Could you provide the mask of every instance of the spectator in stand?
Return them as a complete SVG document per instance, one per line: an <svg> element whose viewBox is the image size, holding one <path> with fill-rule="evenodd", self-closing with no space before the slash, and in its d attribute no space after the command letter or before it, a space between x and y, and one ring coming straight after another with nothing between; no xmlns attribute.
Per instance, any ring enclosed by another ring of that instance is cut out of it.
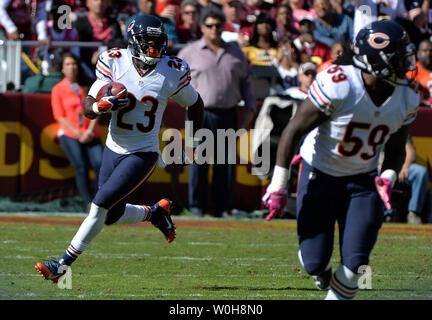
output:
<svg viewBox="0 0 432 320"><path fill-rule="evenodd" d="M120 26L121 30L121 32L123 35L127 33L127 24L126 24L130 17L135 15L138 11L136 1L131 2L125 1L118 2L120 3L115 2L116 6L113 10L114 14L117 16L117 20Z"/></svg>
<svg viewBox="0 0 432 320"><path fill-rule="evenodd" d="M330 59L330 54L331 48L324 43L315 39L313 33L315 25L314 20L311 16L304 16L300 21L299 25L299 29L300 35L293 41L300 53L300 59L302 63L309 62L307 61L314 62L318 67L324 62Z"/></svg>
<svg viewBox="0 0 432 320"><path fill-rule="evenodd" d="M313 63L307 62L299 66L298 77L299 86L290 87L281 94L287 95L296 100L302 101L306 99L308 95L309 88L314 80L317 73L317 66Z"/></svg>
<svg viewBox="0 0 432 320"><path fill-rule="evenodd" d="M129 18L126 23L126 26L129 26L132 21L138 16L145 15L153 15L159 18L164 24L168 39L168 49L172 48L179 40L176 30L175 25L171 19L164 17L158 16L155 12L156 4L156 0L137 0L138 13L137 14ZM124 35L125 40L127 37L127 31Z"/></svg>
<svg viewBox="0 0 432 320"><path fill-rule="evenodd" d="M64 14L66 13L58 9L63 5L63 1L58 0L54 0L52 3L51 8L48 14L47 31L48 35L48 39L51 41L79 41L79 37L78 32L75 28L65 25L65 20ZM42 54L42 73L47 75L49 71L51 62L49 58L56 48L44 48ZM63 48L63 52L70 52L80 59L80 50L78 46L71 46L68 48ZM84 71L88 74L92 74L93 72L89 69ZM86 66L85 64L82 65Z"/></svg>
<svg viewBox="0 0 432 320"><path fill-rule="evenodd" d="M251 65L267 66L271 66L273 61L276 57L277 49L278 45L277 41L273 38L273 33L275 29L275 23L271 16L265 13L258 14L258 16L254 24L253 34L250 41L250 45L243 48L242 49L247 59Z"/></svg>
<svg viewBox="0 0 432 320"><path fill-rule="evenodd" d="M87 4L88 11L87 15L79 17L75 22L73 26L77 29L80 42L102 42L106 46L112 46L111 43L122 40L121 28L115 17L109 16L109 0L87 0L86 4ZM81 58L91 70L94 70L100 53L97 48L80 48L80 55Z"/></svg>
<svg viewBox="0 0 432 320"><path fill-rule="evenodd" d="M410 224L421 224L422 220L421 217L428 191L429 176L427 168L416 163L416 150L410 135L406 144L406 158L398 177L399 183L405 183L411 186L411 196L408 205L408 209L407 222Z"/></svg>
<svg viewBox="0 0 432 320"><path fill-rule="evenodd" d="M68 5L71 9L73 11L85 11L86 9L85 0L62 0L62 2L64 5Z"/></svg>
<svg viewBox="0 0 432 320"><path fill-rule="evenodd" d="M374 21L384 18L394 20L398 17L403 18L410 15L410 11L420 7L419 1L403 0L355 0L354 26L354 30L353 35L356 36L358 31L363 27L368 24ZM369 8L365 11L364 8Z"/></svg>
<svg viewBox="0 0 432 320"><path fill-rule="evenodd" d="M86 77L82 70L78 59L72 53L67 53L63 56L62 63L62 72L65 78L53 88L51 95L51 103L54 119L60 123L58 134L60 144L75 170L76 185L86 205L90 204L92 200L92 193L90 180L88 175L89 163L95 172L97 182L102 156L102 146L100 138L100 131L97 123L97 119L91 120L85 117L82 103L86 97L92 81Z"/></svg>
<svg viewBox="0 0 432 320"><path fill-rule="evenodd" d="M345 1L347 0L330 0L330 3L333 8L337 14L342 14L347 15L353 19L354 17L354 12L355 8L353 4L349 1L351 0Z"/></svg>
<svg viewBox="0 0 432 320"><path fill-rule="evenodd" d="M421 218L427 196L428 190L429 176L427 168L416 163L416 151L411 135L409 135L405 147L406 154L404 162L398 176L398 183L408 185L410 188L410 196L408 205L407 224L421 224L422 220ZM385 211L384 215L389 216L396 215L397 208L393 207L392 209Z"/></svg>
<svg viewBox="0 0 432 320"><path fill-rule="evenodd" d="M326 44L331 47L336 40L352 40L353 34L353 22L351 18L347 15L335 13L330 4L329 0L314 0L314 8L318 18L315 22L314 38Z"/></svg>
<svg viewBox="0 0 432 320"><path fill-rule="evenodd" d="M282 4L278 6L276 16L276 36L278 41L290 39L294 39L298 35L298 31L293 27L293 22L292 11L291 7L287 4Z"/></svg>
<svg viewBox="0 0 432 320"><path fill-rule="evenodd" d="M411 40L418 49L420 42L430 37L430 33L427 27L427 22L428 18L426 14L421 8L413 6L412 2L411 5L412 9L409 9L408 13L408 17L399 17L395 18L395 21L404 27L409 36Z"/></svg>
<svg viewBox="0 0 432 320"><path fill-rule="evenodd" d="M62 67L62 63L61 50L50 54L50 63L48 72L46 75L41 72L33 76L29 77L25 80L22 92L25 93L51 93L54 86L58 83L63 80L64 76L61 71Z"/></svg>
<svg viewBox="0 0 432 320"><path fill-rule="evenodd" d="M250 39L252 36L253 28L258 16L262 13L267 13L272 19L276 19L276 14L277 8L275 5L270 3L263 0L246 0L243 4L244 10L241 19L249 24L248 29L246 34Z"/></svg>
<svg viewBox="0 0 432 320"><path fill-rule="evenodd" d="M224 30L222 33L222 38L225 42L229 42L234 41L238 43L240 47L244 47L248 45L250 40L248 36L245 35L248 33L248 24L244 21L241 18L243 10L244 10L242 2L238 0L228 0L224 1L222 9L224 14L226 18L224 25Z"/></svg>
<svg viewBox="0 0 432 320"><path fill-rule="evenodd" d="M417 52L417 72L409 72L407 75L409 79L413 78L419 84L422 98L422 104L426 106L432 106L432 42L429 40L425 40L420 43L419 48Z"/></svg>
<svg viewBox="0 0 432 320"><path fill-rule="evenodd" d="M155 14L160 18L162 17L170 20L173 25L177 27L178 21L179 23L178 19L180 15L180 7L182 0L156 0L155 6L154 11L155 9Z"/></svg>
<svg viewBox="0 0 432 320"><path fill-rule="evenodd" d="M47 16L45 8L45 0L36 1L18 0L0 0L0 40L4 39L13 40L38 40L41 46L46 46L49 42L46 29ZM22 59L21 66L21 78L24 82L25 79L33 74L26 60ZM24 47L22 51L29 59L32 59L32 49L29 47ZM2 30L4 30L4 34L2 36Z"/></svg>
<svg viewBox="0 0 432 320"><path fill-rule="evenodd" d="M202 37L201 31L199 25L199 17L200 13L199 10L199 6L196 0L183 0L181 7L181 18L182 24L176 28L176 30L179 39L179 43L186 43L197 40Z"/></svg>
<svg viewBox="0 0 432 320"><path fill-rule="evenodd" d="M322 71L334 64L343 65L347 65L352 64L353 51L351 47L351 41L338 40L333 43L330 54L331 59L326 61L318 67L318 72Z"/></svg>
<svg viewBox="0 0 432 320"><path fill-rule="evenodd" d="M279 73L280 77L277 82L276 87L276 93L279 95L284 95L285 90L299 85L298 78L298 73L300 58L299 52L291 40L282 40L279 44L278 50L274 64L276 66Z"/></svg>
<svg viewBox="0 0 432 320"><path fill-rule="evenodd" d="M203 23L202 18L208 11L222 11L222 6L220 3L210 0L197 0L200 7L200 17L201 15L200 21L200 25L204 24Z"/></svg>
<svg viewBox="0 0 432 320"><path fill-rule="evenodd" d="M240 108L242 120L240 126L244 128L248 128L254 115L255 103L251 90L251 82L247 60L237 44L231 42L225 43L221 37L225 18L220 11L208 11L203 17L201 26L203 37L199 40L188 45L179 52L178 56L188 62L191 72L191 83L200 93L205 105L204 114L204 123L203 128L210 129L216 137L216 129L237 129L237 114L238 104L242 99L246 105ZM213 165L212 197L212 209L214 217L221 217L230 213L232 202L235 173L235 164L228 164L227 151L224 158L225 164L218 163ZM191 212L201 217L207 208L208 174L209 164L200 165L193 163L189 168L189 204ZM220 159L220 157L215 149L214 159Z"/></svg>
<svg viewBox="0 0 432 320"><path fill-rule="evenodd" d="M314 18L315 20L316 16L315 10L311 7L309 7L308 3L304 0L289 0L289 4L292 10L293 22L295 30L299 30L300 26L299 24L303 17L306 16L310 16L313 20Z"/></svg>
<svg viewBox="0 0 432 320"><path fill-rule="evenodd" d="M36 1L16 0L0 0L0 27L4 29L8 40L34 40L35 38L43 44L47 44L47 35L46 28L47 16L45 8L45 0Z"/></svg>
<svg viewBox="0 0 432 320"><path fill-rule="evenodd" d="M426 31L430 34L432 34L432 19L429 17L432 17L432 9L430 3L431 5L431 0L420 0L420 7L425 16L428 17L426 23L426 27L425 25Z"/></svg>

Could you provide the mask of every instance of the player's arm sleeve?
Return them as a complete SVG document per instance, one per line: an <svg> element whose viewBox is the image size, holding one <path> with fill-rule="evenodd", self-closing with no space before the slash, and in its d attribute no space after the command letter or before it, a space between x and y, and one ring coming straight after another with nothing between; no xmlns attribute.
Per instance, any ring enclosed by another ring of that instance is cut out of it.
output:
<svg viewBox="0 0 432 320"><path fill-rule="evenodd" d="M341 76L342 70L335 73L331 73L327 72L333 67L331 67L317 74L317 76L310 87L308 93L308 97L314 105L322 111L326 116L331 116L343 102L347 98L350 87L348 79L345 75ZM336 76L337 82L332 78ZM346 80L339 80L344 78Z"/></svg>
<svg viewBox="0 0 432 320"><path fill-rule="evenodd" d="M408 107L407 112L407 114L404 120L403 125L407 125L412 123L415 119L416 118L420 102L420 94L411 89L408 89L408 94L405 95L405 96L407 100L406 102Z"/></svg>
<svg viewBox="0 0 432 320"><path fill-rule="evenodd" d="M88 96L90 96L96 99L98 93L101 88L108 83L107 81L103 80L97 79L93 84L90 89L88 93Z"/></svg>
<svg viewBox="0 0 432 320"><path fill-rule="evenodd" d="M178 80L174 85L174 91L171 98L179 104L183 106L190 106L197 102L198 97L198 93L193 87L190 82L191 82L191 78L190 71L189 67L185 61L181 64L183 65L181 74L178 79Z"/></svg>
<svg viewBox="0 0 432 320"><path fill-rule="evenodd" d="M37 39L40 40L44 40L48 39L47 28L47 12L45 8L45 3L38 3L37 6L36 18L34 24L35 22L35 27L37 35Z"/></svg>
<svg viewBox="0 0 432 320"><path fill-rule="evenodd" d="M107 51L106 51L101 54L100 55L96 64L95 72L97 79L110 82L113 81L113 58L109 58Z"/></svg>
<svg viewBox="0 0 432 320"><path fill-rule="evenodd" d="M12 0L0 0L0 25L2 25L6 31L6 32L10 34L18 30L16 26L12 20L9 16L6 10L11 1Z"/></svg>

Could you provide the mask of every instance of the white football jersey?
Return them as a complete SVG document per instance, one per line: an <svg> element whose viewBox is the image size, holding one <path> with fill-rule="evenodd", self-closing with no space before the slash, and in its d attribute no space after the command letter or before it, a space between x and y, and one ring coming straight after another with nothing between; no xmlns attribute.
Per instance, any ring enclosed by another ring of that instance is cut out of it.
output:
<svg viewBox="0 0 432 320"><path fill-rule="evenodd" d="M172 99L184 106L189 106L197 102L198 94L190 84L191 79L188 63L176 57L163 56L154 69L142 77L137 71L132 61L132 55L128 49L112 49L101 53L96 66L96 74L99 80L95 82L89 92L92 97L96 97L99 90L105 82L120 82L127 88L130 101L129 106L112 112L106 144L112 151L121 154L128 154L136 152L156 152L160 154L159 147L159 135L161 122L168 100Z"/></svg>
<svg viewBox="0 0 432 320"><path fill-rule="evenodd" d="M309 89L308 97L316 107L331 118L313 130L307 135L300 149L301 157L310 165L325 173L335 176L346 176L369 172L377 168L380 152L390 136L402 126L413 122L417 113L419 102L419 95L413 90L406 86L399 86L395 88L393 94L378 108L373 102L366 91L361 75L361 70L352 66L338 66L334 65L319 73Z"/></svg>

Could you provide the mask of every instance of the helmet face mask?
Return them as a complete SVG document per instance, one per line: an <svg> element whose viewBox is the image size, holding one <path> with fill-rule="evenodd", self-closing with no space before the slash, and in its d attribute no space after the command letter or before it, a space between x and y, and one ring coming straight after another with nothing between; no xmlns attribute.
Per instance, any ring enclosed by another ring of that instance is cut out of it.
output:
<svg viewBox="0 0 432 320"><path fill-rule="evenodd" d="M357 36L354 50L355 54L353 59L354 65L365 72L382 79L393 85L407 85L406 76L406 72L416 70L416 48L409 40L408 36L403 28L395 22L384 20L376 21L360 30Z"/></svg>
<svg viewBox="0 0 432 320"><path fill-rule="evenodd" d="M144 15L138 17L129 24L128 31L128 47L133 57L144 64L150 66L155 65L165 53L167 45L167 37L165 29L161 21L156 16Z"/></svg>

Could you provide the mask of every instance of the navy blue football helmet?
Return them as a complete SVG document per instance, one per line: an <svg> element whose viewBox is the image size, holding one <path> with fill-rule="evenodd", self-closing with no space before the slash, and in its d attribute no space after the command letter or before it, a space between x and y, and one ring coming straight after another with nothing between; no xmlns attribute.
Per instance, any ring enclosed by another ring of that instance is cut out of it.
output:
<svg viewBox="0 0 432 320"><path fill-rule="evenodd" d="M132 20L127 29L128 47L133 57L147 65L155 65L165 53L167 45L167 37L165 28L161 20L155 16L151 15L141 15Z"/></svg>
<svg viewBox="0 0 432 320"><path fill-rule="evenodd" d="M355 66L370 74L374 75L375 77L384 79L394 85L402 85L406 84L405 75L408 71L416 70L416 61L415 57L416 51L415 45L411 43L407 34L403 28L398 24L389 20L380 20L371 23L360 30L356 37L354 45L354 54L353 61Z"/></svg>

